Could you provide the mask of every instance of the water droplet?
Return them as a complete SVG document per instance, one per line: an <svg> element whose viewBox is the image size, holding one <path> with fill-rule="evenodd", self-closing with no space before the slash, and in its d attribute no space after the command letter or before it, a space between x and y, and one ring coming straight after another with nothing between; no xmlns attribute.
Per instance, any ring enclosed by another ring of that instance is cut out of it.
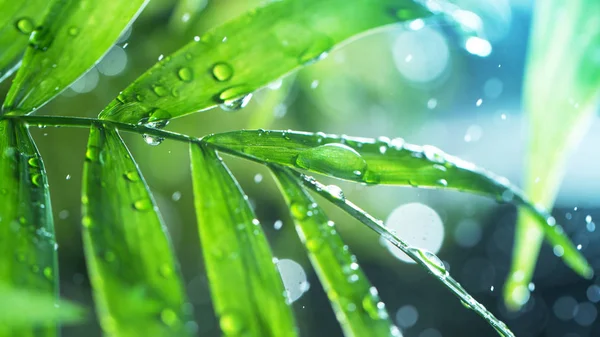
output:
<svg viewBox="0 0 600 337"><path fill-rule="evenodd" d="M281 229L283 224L281 220L277 220L277 222L276 220L273 226L275 230L279 230Z"/></svg>
<svg viewBox="0 0 600 337"><path fill-rule="evenodd" d="M37 157L33 157L28 160L28 162L29 166L35 168L40 167L40 162L38 158Z"/></svg>
<svg viewBox="0 0 600 337"><path fill-rule="evenodd" d="M258 184L258 183L262 182L263 178L263 176L261 174L257 173L254 177L254 182Z"/></svg>
<svg viewBox="0 0 600 337"><path fill-rule="evenodd" d="M446 162L444 155L444 154L441 150L436 147L429 145L425 145L422 147L423 153L428 160L435 163L442 164Z"/></svg>
<svg viewBox="0 0 600 337"><path fill-rule="evenodd" d="M136 201L133 203L133 207L137 210L142 211L148 211L152 209L153 209L153 204L151 200L149 199L141 199L137 201Z"/></svg>
<svg viewBox="0 0 600 337"><path fill-rule="evenodd" d="M234 336L239 335L243 331L244 327L244 321L242 317L238 314L233 312L224 312L221 316L219 323L221 330L225 336Z"/></svg>
<svg viewBox="0 0 600 337"><path fill-rule="evenodd" d="M437 184L443 187L447 187L448 185L448 184L447 180L443 179L439 179L437 182Z"/></svg>
<svg viewBox="0 0 600 337"><path fill-rule="evenodd" d="M51 267L45 267L43 271L44 276L49 280L52 281L53 279L53 272Z"/></svg>
<svg viewBox="0 0 600 337"><path fill-rule="evenodd" d="M18 20L17 19L16 25L15 23L17 29L22 33L26 35L28 35L32 33L34 29L34 24L31 19L27 18L22 18Z"/></svg>
<svg viewBox="0 0 600 337"><path fill-rule="evenodd" d="M387 146L386 146L383 145L379 147L379 151L381 154L385 154L387 150Z"/></svg>
<svg viewBox="0 0 600 337"><path fill-rule="evenodd" d="M160 85L154 85L152 89L155 94L160 97L168 96L169 92L164 86Z"/></svg>
<svg viewBox="0 0 600 337"><path fill-rule="evenodd" d="M154 146L160 145L164 140L164 138L152 135L147 134L143 134L142 136L144 141L149 145Z"/></svg>
<svg viewBox="0 0 600 337"><path fill-rule="evenodd" d="M416 254L421 261L425 263L429 270L435 275L439 277L445 277L449 274L444 264L435 254L429 251L422 249L412 247L408 249Z"/></svg>
<svg viewBox="0 0 600 337"><path fill-rule="evenodd" d="M226 111L235 111L239 110L243 108L251 101L252 95L245 87L241 86L235 86L222 91L218 98L221 103L220 108Z"/></svg>
<svg viewBox="0 0 600 337"><path fill-rule="evenodd" d="M124 175L126 179L132 182L136 182L140 180L140 177L137 171L129 171L124 174Z"/></svg>
<svg viewBox="0 0 600 337"><path fill-rule="evenodd" d="M214 65L212 69L212 74L216 81L226 81L230 79L233 75L233 68L228 64L223 62L219 62Z"/></svg>
<svg viewBox="0 0 600 337"><path fill-rule="evenodd" d="M339 200L345 200L345 197L343 191L339 186L335 185L332 184L325 187L325 190L332 196L336 199Z"/></svg>
<svg viewBox="0 0 600 337"><path fill-rule="evenodd" d="M319 239L321 238L316 238L314 239L308 239L305 244L307 249L311 252L318 252L321 248L323 245L323 240Z"/></svg>
<svg viewBox="0 0 600 337"><path fill-rule="evenodd" d="M338 143L330 143L318 147L306 150L300 153L296 160L296 165L300 168L304 169L332 175L338 178L352 180L356 180L362 177L367 168L366 162L357 151L346 145Z"/></svg>
<svg viewBox="0 0 600 337"><path fill-rule="evenodd" d="M52 42L53 38L48 29L43 27L39 27L34 29L30 37L30 45L37 50L44 51L48 49Z"/></svg>
<svg viewBox="0 0 600 337"><path fill-rule="evenodd" d="M38 186L38 187L42 186L43 182L43 178L41 174L34 174L32 177L32 181L33 185Z"/></svg>
<svg viewBox="0 0 600 337"><path fill-rule="evenodd" d="M371 318L376 320L383 319L387 318L387 314L384 304L380 300L376 288L371 287L368 293L363 298L362 302L362 306L365 311Z"/></svg>
<svg viewBox="0 0 600 337"><path fill-rule="evenodd" d="M73 26L69 28L68 32L70 36L76 36L78 35L80 30L79 29L78 27Z"/></svg>
<svg viewBox="0 0 600 337"><path fill-rule="evenodd" d="M332 46L332 40L328 37L322 37L314 40L312 44L301 53L298 60L300 64L305 65L309 65L321 60L327 57L328 53Z"/></svg>
<svg viewBox="0 0 600 337"><path fill-rule="evenodd" d="M177 73L179 79L185 82L191 82L193 79L193 73L191 68L187 67L181 67Z"/></svg>
<svg viewBox="0 0 600 337"><path fill-rule="evenodd" d="M170 117L171 119L171 114L167 111L162 109L157 108L151 113L144 126L160 129L165 127L169 122Z"/></svg>
<svg viewBox="0 0 600 337"><path fill-rule="evenodd" d="M179 323L179 319L176 313L171 309L166 308L162 310L160 315L162 322L168 326L174 326L178 324Z"/></svg>
<svg viewBox="0 0 600 337"><path fill-rule="evenodd" d="M300 203L292 203L291 207L290 208L292 215L292 216L298 220L302 220L306 218L307 216L308 211L304 204Z"/></svg>

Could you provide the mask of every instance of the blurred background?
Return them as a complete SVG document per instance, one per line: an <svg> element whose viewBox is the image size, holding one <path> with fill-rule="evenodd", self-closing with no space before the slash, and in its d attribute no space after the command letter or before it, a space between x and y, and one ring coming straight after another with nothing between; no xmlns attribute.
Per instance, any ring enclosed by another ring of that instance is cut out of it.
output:
<svg viewBox="0 0 600 337"><path fill-rule="evenodd" d="M287 129L368 137L401 137L411 143L430 144L520 183L526 140L521 91L532 9L531 0L456 0L456 4L465 9L466 20L481 20L486 40L464 36L457 27L437 18L397 25L371 34L332 52L327 58L257 92L247 107L237 112L226 112L217 108L173 120L167 129L199 137L206 134L247 128ZM508 312L502 304L501 293L511 257L516 208L481 197L456 192L395 187L365 186L336 181L348 198L393 228L408 241L437 253L459 282L519 336L575 337L600 336L598 309L600 298L600 278L584 280L565 267L548 246L544 246L530 289L531 297L521 312ZM95 117L117 94L153 64L206 30L260 4L260 0L182 0L197 11L189 11L174 1L152 0L133 26L92 70L37 113L44 114ZM406 257L379 240L369 229L322 201L326 211L380 293L391 315L405 337L494 336L493 329ZM194 215L187 145L167 140L158 146L147 145L139 135L123 134L126 141L142 169L163 214L180 261L200 336L220 336L219 328L213 313ZM334 314L298 239L283 200L267 170L252 162L224 157L245 190L270 240L303 336L342 336ZM48 168L59 249L61 296L94 309L86 270L80 234L81 171L88 134L85 129L31 129ZM600 231L596 231L595 219L600 218L600 165L595 146L600 143L600 124L597 118L578 150L572 154L553 215L597 270L600 266ZM87 324L64 328L64 336L101 336L101 330L92 317ZM5 96L10 80L0 84L0 95ZM322 182L334 182L320 176Z"/></svg>

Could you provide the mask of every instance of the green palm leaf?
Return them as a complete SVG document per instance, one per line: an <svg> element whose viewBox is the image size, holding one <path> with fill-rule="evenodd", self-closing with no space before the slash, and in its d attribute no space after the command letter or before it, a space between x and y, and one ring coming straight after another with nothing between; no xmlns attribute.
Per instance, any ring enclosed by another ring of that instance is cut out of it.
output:
<svg viewBox="0 0 600 337"><path fill-rule="evenodd" d="M400 332L391 322L383 304L378 297L376 288L372 286L359 266L355 257L344 243L323 211L314 200L301 186L297 178L288 171L290 169L270 166L286 199L298 233L306 248L310 259L325 290L344 332L344 336L400 336Z"/></svg>
<svg viewBox="0 0 600 337"><path fill-rule="evenodd" d="M214 151L202 145L190 142L190 151L196 212L205 263L216 314L219 319L221 330L225 336L274 337L297 336L293 315L290 306L285 302L283 283L273 261L273 257L261 227L236 181Z"/></svg>
<svg viewBox="0 0 600 337"><path fill-rule="evenodd" d="M235 109L244 106L254 91L301 67L312 63L326 56L331 50L350 38L373 29L397 22L420 18L430 13L413 0L358 0L349 5L346 0L284 0L273 1L238 18L213 29L162 60L123 91L101 114L101 118L136 124L141 121L158 122L181 116L221 104L228 109Z"/></svg>
<svg viewBox="0 0 600 337"><path fill-rule="evenodd" d="M101 324L106 334L113 336L185 336L189 334L184 325L191 318L180 276L164 226L146 183L141 175L137 166L115 129L94 125L91 131L84 166L83 193L83 238L88 268Z"/></svg>
<svg viewBox="0 0 600 337"><path fill-rule="evenodd" d="M22 121L2 120L0 124L0 195L3 200L0 204L0 282L12 287L18 287L24 290L37 292L48 297L55 297L58 291L58 269L56 253L57 247L55 238L51 204L46 174L43 163L35 145L29 134L27 127ZM25 327L15 328L8 325L0 324L0 336L55 336L58 328L52 324L40 327Z"/></svg>

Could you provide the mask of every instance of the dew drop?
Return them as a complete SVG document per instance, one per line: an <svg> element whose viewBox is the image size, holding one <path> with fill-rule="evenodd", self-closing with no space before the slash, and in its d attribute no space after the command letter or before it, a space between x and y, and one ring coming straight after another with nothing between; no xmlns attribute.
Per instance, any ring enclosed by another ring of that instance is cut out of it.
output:
<svg viewBox="0 0 600 337"><path fill-rule="evenodd" d="M184 81L185 82L191 82L193 79L193 73L190 67L183 67L178 70L177 74L180 80Z"/></svg>
<svg viewBox="0 0 600 337"><path fill-rule="evenodd" d="M160 129L165 127L169 123L169 119L173 116L167 111L159 108L156 108L150 115L150 116L144 126Z"/></svg>
<svg viewBox="0 0 600 337"><path fill-rule="evenodd" d="M216 81L226 81L230 79L233 75L233 68L228 64L224 62L219 62L214 65L212 69L212 74Z"/></svg>
<svg viewBox="0 0 600 337"><path fill-rule="evenodd" d="M126 179L132 182L136 182L140 180L140 177L137 171L129 171L124 174L124 175Z"/></svg>
<svg viewBox="0 0 600 337"><path fill-rule="evenodd" d="M15 25L18 30L22 33L26 35L28 35L32 33L34 29L34 25L31 19L27 18L22 18L18 20L17 20Z"/></svg>
<svg viewBox="0 0 600 337"><path fill-rule="evenodd" d="M244 327L244 321L242 317L238 314L233 312L224 312L221 316L219 323L221 330L225 336L234 336L239 335L243 331Z"/></svg>
<svg viewBox="0 0 600 337"><path fill-rule="evenodd" d="M325 190L332 196L336 199L341 201L345 200L345 197L343 191L339 186L335 185L332 184L325 187Z"/></svg>
<svg viewBox="0 0 600 337"><path fill-rule="evenodd" d="M34 49L42 51L46 51L52 43L53 38L48 29L41 27L37 27L39 28L34 29L30 37L30 44Z"/></svg>
<svg viewBox="0 0 600 337"><path fill-rule="evenodd" d="M139 211L148 211L152 209L153 207L153 205L150 199L141 199L134 202L133 205L134 208Z"/></svg>
<svg viewBox="0 0 600 337"><path fill-rule="evenodd" d="M423 249L411 247L409 250L416 254L421 261L425 263L429 270L435 275L439 277L445 277L449 274L444 264L435 254L429 251Z"/></svg>
<svg viewBox="0 0 600 337"><path fill-rule="evenodd" d="M51 267L46 267L43 269L43 273L46 278L51 281L53 280L53 272Z"/></svg>
<svg viewBox="0 0 600 337"><path fill-rule="evenodd" d="M29 166L35 168L40 167L40 162L38 158L34 157L33 157L28 160L28 162Z"/></svg>
<svg viewBox="0 0 600 337"><path fill-rule="evenodd" d="M143 134L142 136L144 141L149 145L154 146L160 145L164 140L164 138L152 135L147 134Z"/></svg>
<svg viewBox="0 0 600 337"><path fill-rule="evenodd" d="M245 87L241 86L234 86L236 87L231 87L225 90L220 94L218 98L220 103L220 108L226 111L236 111L241 109L245 107L251 101L252 95Z"/></svg>
<svg viewBox="0 0 600 337"><path fill-rule="evenodd" d="M296 159L296 165L300 168L304 169L332 175L344 179L355 180L362 177L367 168L366 162L357 151L346 145L339 143L331 143L306 150L300 153Z"/></svg>
<svg viewBox="0 0 600 337"><path fill-rule="evenodd" d="M154 85L152 88L153 91L157 96L162 97L166 96L170 93L169 92L164 86L160 85Z"/></svg>

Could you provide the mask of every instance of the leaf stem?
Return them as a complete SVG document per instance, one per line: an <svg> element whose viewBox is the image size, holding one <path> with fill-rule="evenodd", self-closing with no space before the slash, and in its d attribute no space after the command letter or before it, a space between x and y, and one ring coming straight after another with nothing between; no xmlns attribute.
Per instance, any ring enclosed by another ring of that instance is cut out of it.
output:
<svg viewBox="0 0 600 337"><path fill-rule="evenodd" d="M101 123L107 126L112 126L118 129L139 134L146 134L154 136L183 142L187 143L191 142L198 143L200 142L200 138L191 137L186 135L170 131L163 130L146 126L142 124L139 125L99 119L95 118L69 117L63 116L47 116L25 115L16 116L12 115L2 115L0 119L14 119L23 121L30 125L36 125L40 127L45 127L49 126L56 127L70 127L89 128L94 123Z"/></svg>

